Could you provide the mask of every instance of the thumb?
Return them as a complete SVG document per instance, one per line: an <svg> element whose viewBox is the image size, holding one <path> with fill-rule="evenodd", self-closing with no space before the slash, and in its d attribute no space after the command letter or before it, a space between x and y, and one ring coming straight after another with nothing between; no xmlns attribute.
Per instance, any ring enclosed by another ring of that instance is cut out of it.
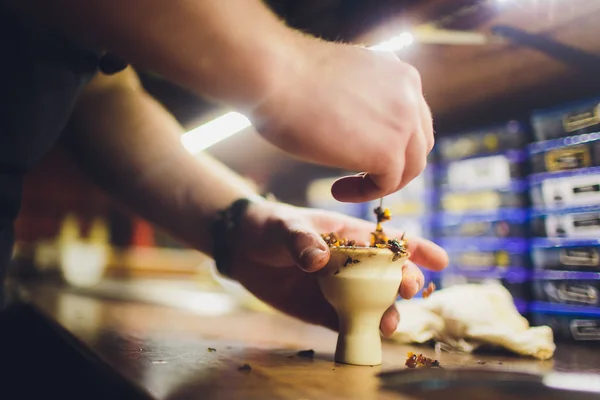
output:
<svg viewBox="0 0 600 400"><path fill-rule="evenodd" d="M404 162L398 161L399 167L394 167L386 174L382 174L360 173L356 175L343 177L335 181L332 187L332 194L335 199L341 202L368 202L388 195L399 189L404 168Z"/></svg>
<svg viewBox="0 0 600 400"><path fill-rule="evenodd" d="M238 241L249 258L256 262L275 267L286 267L292 264L308 272L314 272L324 267L329 260L329 248L325 242L312 226L305 221L285 218L279 218L268 221L264 227L252 230L245 230L243 238Z"/></svg>
<svg viewBox="0 0 600 400"><path fill-rule="evenodd" d="M283 238L285 246L291 258L298 267L308 272L314 272L319 270L325 266L329 260L330 255L328 246L317 232L310 226L306 224L292 221L280 223L281 230L279 237Z"/></svg>

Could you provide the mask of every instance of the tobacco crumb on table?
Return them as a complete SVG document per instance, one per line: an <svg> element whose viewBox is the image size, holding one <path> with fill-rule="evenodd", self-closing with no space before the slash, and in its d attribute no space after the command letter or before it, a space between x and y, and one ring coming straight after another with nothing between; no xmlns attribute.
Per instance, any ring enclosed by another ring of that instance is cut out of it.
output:
<svg viewBox="0 0 600 400"><path fill-rule="evenodd" d="M426 357L422 354L415 354L410 351L407 355L407 359L405 363L407 367L412 369L417 368L424 368L441 367L439 361Z"/></svg>
<svg viewBox="0 0 600 400"><path fill-rule="evenodd" d="M311 349L307 350L303 350L298 352L297 355L298 357L305 358L314 359L315 351Z"/></svg>
<svg viewBox="0 0 600 400"><path fill-rule="evenodd" d="M423 298L428 298L436 289L436 284L435 286L434 282L430 282L428 286L423 290L422 294Z"/></svg>
<svg viewBox="0 0 600 400"><path fill-rule="evenodd" d="M237 369L240 371L251 371L252 369L252 368L249 364L245 364L241 366Z"/></svg>
<svg viewBox="0 0 600 400"><path fill-rule="evenodd" d="M481 360L479 360L478 359L477 364L483 365L487 363L486 362Z"/></svg>
<svg viewBox="0 0 600 400"><path fill-rule="evenodd" d="M208 352L215 352L218 351L214 348L209 347L208 350Z"/></svg>

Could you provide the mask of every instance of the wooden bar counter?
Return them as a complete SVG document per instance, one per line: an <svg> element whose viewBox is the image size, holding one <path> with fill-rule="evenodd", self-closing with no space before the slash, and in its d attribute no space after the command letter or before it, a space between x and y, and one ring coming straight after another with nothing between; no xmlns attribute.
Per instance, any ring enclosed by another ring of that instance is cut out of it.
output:
<svg viewBox="0 0 600 400"><path fill-rule="evenodd" d="M405 346L384 341L384 364L379 367L362 367L338 365L332 361L337 335L326 329L306 324L279 314L243 311L217 315L201 315L169 307L103 299L79 294L52 285L41 285L28 290L32 302L84 344L121 375L157 399L403 399L402 395L381 390L378 373L403 368L408 351L419 352L439 360L443 367L499 368L504 370L537 373L553 371L568 371L600 373L600 352L598 348L567 345L559 346L555 358L547 361L496 355L465 355L450 353L434 354L433 349ZM315 350L314 357L304 357L296 353L303 350Z"/></svg>

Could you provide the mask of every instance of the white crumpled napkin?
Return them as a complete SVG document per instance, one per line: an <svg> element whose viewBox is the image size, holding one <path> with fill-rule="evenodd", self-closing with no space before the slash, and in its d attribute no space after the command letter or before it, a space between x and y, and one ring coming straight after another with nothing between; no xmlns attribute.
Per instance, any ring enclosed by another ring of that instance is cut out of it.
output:
<svg viewBox="0 0 600 400"><path fill-rule="evenodd" d="M502 347L517 354L534 357L542 360L552 358L555 348L552 329L548 326L530 327L528 321L520 315L513 302L511 294L500 284L465 284L439 290L426 299L401 300L395 303L402 317L392 340L404 343L423 343L433 340L461 351L470 352L484 345Z"/></svg>

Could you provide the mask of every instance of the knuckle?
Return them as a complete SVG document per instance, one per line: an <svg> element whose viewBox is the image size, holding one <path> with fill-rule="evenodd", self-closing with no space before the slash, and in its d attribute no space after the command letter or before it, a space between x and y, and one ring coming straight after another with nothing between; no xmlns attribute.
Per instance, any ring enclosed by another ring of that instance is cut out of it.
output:
<svg viewBox="0 0 600 400"><path fill-rule="evenodd" d="M388 177L385 181L385 187L381 187L381 189L390 192L396 189L402 180L403 170L403 162L397 152L388 149L386 156L382 157L380 161L384 172Z"/></svg>
<svg viewBox="0 0 600 400"><path fill-rule="evenodd" d="M425 169L427 165L427 158L425 154L424 156L420 157L419 157L415 160L417 175L420 175Z"/></svg>
<svg viewBox="0 0 600 400"><path fill-rule="evenodd" d="M275 216L270 216L267 220L265 224L270 232L274 234L280 234L288 230L289 222L286 220L282 218Z"/></svg>
<svg viewBox="0 0 600 400"><path fill-rule="evenodd" d="M404 65L404 75L412 82L419 85L421 84L421 76L417 68L410 64L406 63Z"/></svg>
<svg viewBox="0 0 600 400"><path fill-rule="evenodd" d="M435 139L433 135L429 135L426 137L427 143L427 153L429 154L433 149L435 145Z"/></svg>
<svg viewBox="0 0 600 400"><path fill-rule="evenodd" d="M406 169L402 180L406 183L418 177L424 170L427 164L427 161L425 157L418 157L410 160L411 165L411 169Z"/></svg>
<svg viewBox="0 0 600 400"><path fill-rule="evenodd" d="M396 141L393 135L388 135L385 141L378 141L373 148L373 152L369 154L364 153L373 162L374 169L368 172L379 174L389 173L392 170L399 164L399 158L398 154L404 154L404 146Z"/></svg>

